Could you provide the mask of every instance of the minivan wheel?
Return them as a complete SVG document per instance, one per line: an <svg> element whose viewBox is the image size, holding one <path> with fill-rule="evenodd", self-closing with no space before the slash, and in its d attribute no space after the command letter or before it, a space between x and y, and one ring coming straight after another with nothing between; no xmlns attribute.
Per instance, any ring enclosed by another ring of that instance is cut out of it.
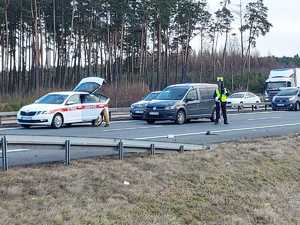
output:
<svg viewBox="0 0 300 225"><path fill-rule="evenodd" d="M211 115L210 120L211 122L215 122L216 118L216 112L214 109Z"/></svg>
<svg viewBox="0 0 300 225"><path fill-rule="evenodd" d="M186 115L184 111L183 110L179 110L177 113L176 117L176 121L175 122L180 125L184 124L186 120Z"/></svg>
<svg viewBox="0 0 300 225"><path fill-rule="evenodd" d="M58 129L62 127L63 125L63 118L61 114L56 114L53 118L52 123L52 127L56 129Z"/></svg>
<svg viewBox="0 0 300 225"><path fill-rule="evenodd" d="M155 122L155 120L147 120L145 121L149 124L154 124Z"/></svg>
<svg viewBox="0 0 300 225"><path fill-rule="evenodd" d="M300 103L298 101L295 105L295 111L300 111Z"/></svg>

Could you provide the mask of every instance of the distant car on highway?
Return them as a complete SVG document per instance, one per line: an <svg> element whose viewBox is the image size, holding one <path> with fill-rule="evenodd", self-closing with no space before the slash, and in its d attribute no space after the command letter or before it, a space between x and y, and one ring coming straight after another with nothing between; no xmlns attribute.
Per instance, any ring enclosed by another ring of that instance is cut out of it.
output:
<svg viewBox="0 0 300 225"><path fill-rule="evenodd" d="M290 110L299 111L300 109L300 89L298 88L284 88L275 96L273 97L272 102L272 110Z"/></svg>
<svg viewBox="0 0 300 225"><path fill-rule="evenodd" d="M214 121L215 117L215 110L214 93L217 88L217 85L211 84L204 84L201 83L197 84L183 84L173 85L166 88L159 94L155 100L153 100L147 104L144 116L147 123L152 124L156 121L169 120L174 121L178 124L182 124L193 119L206 118L211 119L209 120Z"/></svg>
<svg viewBox="0 0 300 225"><path fill-rule="evenodd" d="M50 93L40 98L32 104L22 107L17 114L17 123L25 128L29 128L32 126L51 126L54 128L60 128L64 125L70 125L74 123L90 122L94 124L103 118L101 115L104 108L108 106L109 98L96 93L101 87L103 85L104 79L95 77L90 77L84 79L77 85L73 91L63 92L56 92Z"/></svg>
<svg viewBox="0 0 300 225"><path fill-rule="evenodd" d="M230 95L227 101L227 106L230 108L237 108L241 109L245 108L250 107L258 108L258 106L261 102L261 99L256 95L250 92L238 92L236 93L232 93L234 94Z"/></svg>
<svg viewBox="0 0 300 225"><path fill-rule="evenodd" d="M130 110L130 114L133 119L143 119L144 115L144 111L147 104L149 102L155 99L161 92L162 91L154 91L156 92L152 92L145 96L142 100L135 103L131 105Z"/></svg>

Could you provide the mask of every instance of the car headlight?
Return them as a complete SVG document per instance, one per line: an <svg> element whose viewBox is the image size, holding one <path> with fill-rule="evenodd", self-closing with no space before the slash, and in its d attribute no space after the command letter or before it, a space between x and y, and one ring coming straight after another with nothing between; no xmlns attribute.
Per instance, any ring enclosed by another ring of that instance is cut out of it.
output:
<svg viewBox="0 0 300 225"><path fill-rule="evenodd" d="M49 113L46 111L39 111L35 114L38 115L44 115Z"/></svg>
<svg viewBox="0 0 300 225"><path fill-rule="evenodd" d="M169 106L165 107L165 110L172 110L176 108L176 105L172 105L174 106Z"/></svg>

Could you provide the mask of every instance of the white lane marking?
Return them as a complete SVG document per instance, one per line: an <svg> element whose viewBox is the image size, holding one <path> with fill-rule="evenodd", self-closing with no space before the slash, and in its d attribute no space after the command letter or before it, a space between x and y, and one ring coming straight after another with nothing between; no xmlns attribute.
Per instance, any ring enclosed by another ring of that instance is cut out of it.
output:
<svg viewBox="0 0 300 225"><path fill-rule="evenodd" d="M110 123L133 123L138 121L140 120L127 120L123 121L113 121ZM142 120L141 119L141 121L142 121Z"/></svg>
<svg viewBox="0 0 300 225"><path fill-rule="evenodd" d="M6 152L11 153L23 152L30 151L30 149L16 149L12 150L9 150Z"/></svg>
<svg viewBox="0 0 300 225"><path fill-rule="evenodd" d="M261 120L276 119L280 119L282 117L265 117L263 118L258 118L248 119L248 121L252 121Z"/></svg>
<svg viewBox="0 0 300 225"><path fill-rule="evenodd" d="M287 124L273 125L256 127L252 127L240 128L223 130L219 130L209 131L212 133L221 133L239 131L256 130L260 129L275 128L291 126L296 126L300 125L300 123L295 123L293 124ZM176 137L191 136L205 134L208 132L201 132L189 133L177 134L173 135ZM156 139L163 138L167 138L167 135L164 135L162 136L145 137L141 138L134 138L137 140Z"/></svg>
<svg viewBox="0 0 300 225"><path fill-rule="evenodd" d="M0 131L11 130L18 130L22 128L1 128Z"/></svg>
<svg viewBox="0 0 300 225"><path fill-rule="evenodd" d="M120 131L127 130L132 130L141 129L160 128L165 126L144 126L142 127L138 127L124 128L112 129L104 130L104 132Z"/></svg>
<svg viewBox="0 0 300 225"><path fill-rule="evenodd" d="M251 113L253 112L249 113L245 112L246 113L241 113L229 114L227 115L234 116L246 115L250 115L265 114L274 114L272 113L276 114L274 113L280 113L280 111L275 112L273 111L271 112L255 112Z"/></svg>
<svg viewBox="0 0 300 225"><path fill-rule="evenodd" d="M22 152L31 151L28 149L15 149L13 150L8 150L7 153L15 153ZM1 151L0 151L1 154L3 152Z"/></svg>

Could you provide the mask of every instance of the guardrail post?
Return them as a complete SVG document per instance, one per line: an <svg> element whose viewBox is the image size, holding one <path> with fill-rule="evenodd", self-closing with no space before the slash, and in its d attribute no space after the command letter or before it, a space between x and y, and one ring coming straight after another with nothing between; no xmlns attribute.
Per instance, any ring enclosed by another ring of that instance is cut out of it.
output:
<svg viewBox="0 0 300 225"><path fill-rule="evenodd" d="M70 164L70 149L71 143L70 145L70 140L66 140L65 143L65 163L64 161L65 166L69 166Z"/></svg>
<svg viewBox="0 0 300 225"><path fill-rule="evenodd" d="M184 146L182 144L179 149L180 154L181 153L184 153Z"/></svg>
<svg viewBox="0 0 300 225"><path fill-rule="evenodd" d="M252 113L254 110L254 105L252 105Z"/></svg>
<svg viewBox="0 0 300 225"><path fill-rule="evenodd" d="M265 111L267 111L267 104L265 104Z"/></svg>
<svg viewBox="0 0 300 225"><path fill-rule="evenodd" d="M124 157L123 152L123 143L121 139L118 144L119 158L119 160L123 160L123 155Z"/></svg>
<svg viewBox="0 0 300 225"><path fill-rule="evenodd" d="M7 140L5 136L1 138L2 154L2 167L3 171L7 171L8 169L7 154Z"/></svg>
<svg viewBox="0 0 300 225"><path fill-rule="evenodd" d="M154 156L155 154L155 146L156 145L152 144L150 146L150 155Z"/></svg>

